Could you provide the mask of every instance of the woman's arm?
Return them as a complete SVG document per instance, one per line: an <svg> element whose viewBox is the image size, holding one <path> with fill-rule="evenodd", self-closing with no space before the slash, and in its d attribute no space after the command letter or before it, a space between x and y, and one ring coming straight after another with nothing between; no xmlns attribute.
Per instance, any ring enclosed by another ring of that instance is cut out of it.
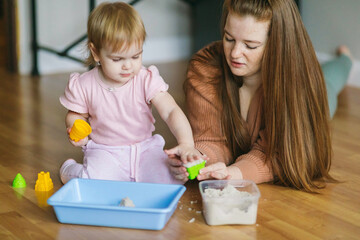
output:
<svg viewBox="0 0 360 240"><path fill-rule="evenodd" d="M213 179L228 179L232 178L237 179L242 179L242 174L239 168L235 166L226 166L232 163L232 156L225 142L225 138L221 132L220 125L220 120L221 118L219 108L217 105L216 93L213 85L207 84L200 84L195 80L188 78L185 88L187 103L188 117L194 132L195 144L196 147L199 151L208 156L207 167L203 168L197 178L198 180Z"/></svg>
<svg viewBox="0 0 360 240"><path fill-rule="evenodd" d="M208 156L210 158L206 165L217 162L222 162L228 165L233 161L231 154L226 144L225 137L221 131L221 115L219 103L216 90L216 85L210 83L206 76L198 72L198 70L208 72L206 69L197 69L195 63L191 62L190 65L187 78L184 87L186 98L186 103L187 115L194 134L195 147L202 153Z"/></svg>
<svg viewBox="0 0 360 240"><path fill-rule="evenodd" d="M225 179L229 176L233 179L245 179L252 180L257 183L268 182L273 180L273 174L270 161L266 161L266 150L265 131L262 126L252 127L251 133L252 141L251 150L247 153L236 157L234 161L228 148L225 141L225 137L221 134L220 127L215 127L220 125L221 116L217 106L213 103L216 103L215 95L213 96L211 89L206 89L204 86L200 87L189 82L190 86L187 86L188 116L190 123L193 128L195 143L195 147L202 153L207 155L210 159L206 166L211 166L212 162L217 164L210 168L204 168L198 177L199 181L211 178L221 179ZM261 108L255 107L254 120L252 116L249 116L250 121L249 125L255 125L255 122L260 122L261 115ZM197 116L204 116L204 118L200 118Z"/></svg>
<svg viewBox="0 0 360 240"><path fill-rule="evenodd" d="M191 61L190 61L186 80L184 86L186 98L187 112L187 116L194 134L195 148L200 151L203 155L206 155L207 165L217 162L222 162L227 165L232 162L232 158L230 152L225 143L225 137L221 134L220 127L220 114L218 106L219 104L216 95L216 86L209 84L216 75L219 75L219 69L208 67L207 62L211 62L216 56L217 49L221 48L218 42L207 48L205 48L195 55ZM185 168L181 164L181 160L174 158L169 159L170 170L177 179L184 179L186 182L187 173Z"/></svg>
<svg viewBox="0 0 360 240"><path fill-rule="evenodd" d="M198 176L198 180L215 179L245 179L254 181L255 183L259 183L268 182L273 180L273 174L270 161L266 162L265 147L260 137L259 136L259 140L254 144L249 152L238 157L234 163L228 166L221 162L217 162L207 166L207 167L200 170L200 174Z"/></svg>
<svg viewBox="0 0 360 240"><path fill-rule="evenodd" d="M239 168L243 174L244 179L255 181L253 182L258 183L268 182L273 180L273 173L271 165L271 160L267 161L265 152L266 152L265 130L260 130L256 135L258 136L256 141L252 144L252 148L249 152L238 157L233 165Z"/></svg>

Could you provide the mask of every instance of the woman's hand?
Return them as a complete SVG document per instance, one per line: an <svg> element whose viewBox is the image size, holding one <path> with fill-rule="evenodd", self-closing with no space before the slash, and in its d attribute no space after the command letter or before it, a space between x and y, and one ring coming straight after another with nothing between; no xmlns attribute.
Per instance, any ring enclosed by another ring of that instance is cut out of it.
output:
<svg viewBox="0 0 360 240"><path fill-rule="evenodd" d="M198 180L215 179L221 180L224 179L226 180L231 178L231 175L229 174L228 167L222 162L218 162L213 164L212 164L200 170L199 174L197 177Z"/></svg>
<svg viewBox="0 0 360 240"><path fill-rule="evenodd" d="M76 142L71 139L69 134L71 130L71 127L69 127L68 129L67 127L68 138L70 143L76 147L80 147L85 146L88 142L89 141L89 137L87 136L84 138Z"/></svg>

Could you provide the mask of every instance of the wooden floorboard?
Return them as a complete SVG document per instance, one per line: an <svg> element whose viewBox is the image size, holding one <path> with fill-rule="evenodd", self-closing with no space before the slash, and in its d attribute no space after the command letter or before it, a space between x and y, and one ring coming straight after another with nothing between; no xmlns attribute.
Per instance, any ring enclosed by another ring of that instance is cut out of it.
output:
<svg viewBox="0 0 360 240"><path fill-rule="evenodd" d="M186 184L187 189L180 201L177 209L163 230L159 231L152 231L64 224L59 223L52 208L46 204L47 198L62 186L59 177L59 168L63 161L69 158L82 159L82 151L72 146L67 139L64 123L65 110L58 101L59 96L63 93L69 74L62 74L38 77L20 76L10 74L0 69L0 232L0 239L205 239L355 239L359 239L360 231L360 89L347 87L340 93L337 113L331 123L334 156L331 174L342 183L330 184L318 194L311 194L269 184L260 184L261 197L259 201L257 224L247 226L236 225L220 226L208 226L202 215L196 212L203 210L197 182L193 181ZM182 82L185 76L186 62L158 65L161 74L170 86L170 92L183 108L183 99ZM35 182L40 171L49 171L54 184L53 192L40 194L34 191ZM166 126L155 112L157 132L165 136L169 148L176 143ZM18 172L26 179L27 187L23 189L12 189L12 182ZM193 217L196 222L189 222Z"/></svg>

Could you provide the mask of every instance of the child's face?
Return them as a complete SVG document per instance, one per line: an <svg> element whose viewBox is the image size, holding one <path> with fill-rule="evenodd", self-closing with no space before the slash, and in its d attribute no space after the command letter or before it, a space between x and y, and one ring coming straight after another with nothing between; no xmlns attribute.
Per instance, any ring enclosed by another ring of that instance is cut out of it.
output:
<svg viewBox="0 0 360 240"><path fill-rule="evenodd" d="M104 81L113 87L117 87L121 86L138 74L142 66L142 44L132 44L128 49L117 52L113 52L107 48L102 48L98 54L92 52L94 57L95 61L100 61L102 73L104 78Z"/></svg>

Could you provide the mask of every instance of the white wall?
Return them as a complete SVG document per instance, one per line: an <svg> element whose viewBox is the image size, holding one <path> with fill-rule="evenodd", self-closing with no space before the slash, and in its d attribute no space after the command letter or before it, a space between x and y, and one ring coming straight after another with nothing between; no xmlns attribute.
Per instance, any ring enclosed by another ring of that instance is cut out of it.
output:
<svg viewBox="0 0 360 240"><path fill-rule="evenodd" d="M30 1L26 0L17 0L17 11L18 21L17 26L18 24L19 52L18 60L19 62L19 70L20 74L27 74L31 72L32 63L31 60L32 55L31 48L31 32L30 23L31 19L30 14Z"/></svg>
<svg viewBox="0 0 360 240"><path fill-rule="evenodd" d="M144 47L143 61L145 65L182 60L189 58L191 55L192 44L191 27L191 11L190 6L182 1L176 0L143 0L134 5L135 9L139 12L142 17L148 35ZM40 45L52 48L58 50L62 50L74 41L86 33L86 27L89 8L87 0L37 0L37 11L38 41ZM30 74L32 67L32 63L30 13L30 1L26 0L18 0L18 6L20 45L19 68L21 74ZM40 73L45 74L76 71L83 71L87 69L80 63L40 50L38 64ZM80 58L85 58L87 54L85 46L83 42L70 51L70 55ZM99 0L95 2L98 4L106 0Z"/></svg>
<svg viewBox="0 0 360 240"><path fill-rule="evenodd" d="M315 48L318 54L320 61L329 59L334 55L336 47L342 44L348 45L355 59L348 84L353 86L360 87L360 13L360 1L358 0L306 0L301 0L301 11L303 20Z"/></svg>

